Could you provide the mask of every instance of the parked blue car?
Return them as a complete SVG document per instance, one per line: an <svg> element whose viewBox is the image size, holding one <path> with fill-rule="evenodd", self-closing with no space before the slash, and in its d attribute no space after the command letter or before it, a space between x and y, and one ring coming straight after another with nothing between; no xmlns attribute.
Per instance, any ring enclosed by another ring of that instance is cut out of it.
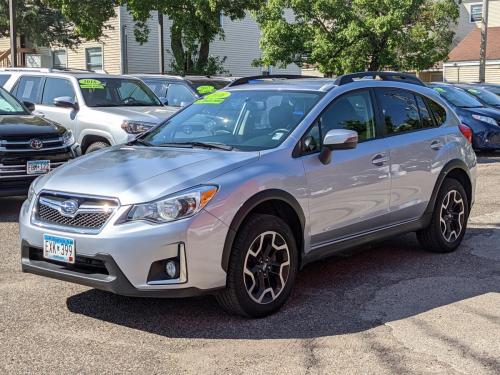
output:
<svg viewBox="0 0 500 375"><path fill-rule="evenodd" d="M486 106L475 97L459 87L444 83L432 83L428 85L441 95L454 110L464 125L466 125L473 130L473 146L476 151L489 151L500 150L500 110Z"/></svg>
<svg viewBox="0 0 500 375"><path fill-rule="evenodd" d="M455 86L464 89L468 93L474 96L481 102L485 105L496 109L500 109L500 96L495 94L492 92L485 89L481 88L476 85L472 84L459 84Z"/></svg>

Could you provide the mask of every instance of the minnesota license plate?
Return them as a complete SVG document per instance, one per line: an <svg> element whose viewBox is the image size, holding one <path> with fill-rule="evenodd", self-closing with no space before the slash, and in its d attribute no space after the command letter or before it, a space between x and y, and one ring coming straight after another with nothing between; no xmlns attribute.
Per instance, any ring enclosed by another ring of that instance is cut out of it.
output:
<svg viewBox="0 0 500 375"><path fill-rule="evenodd" d="M27 161L27 174L30 175L35 175L48 173L50 170L50 160L35 160L31 161Z"/></svg>
<svg viewBox="0 0 500 375"><path fill-rule="evenodd" d="M43 254L44 258L48 259L72 264L75 263L75 243L74 239L45 234L43 236Z"/></svg>

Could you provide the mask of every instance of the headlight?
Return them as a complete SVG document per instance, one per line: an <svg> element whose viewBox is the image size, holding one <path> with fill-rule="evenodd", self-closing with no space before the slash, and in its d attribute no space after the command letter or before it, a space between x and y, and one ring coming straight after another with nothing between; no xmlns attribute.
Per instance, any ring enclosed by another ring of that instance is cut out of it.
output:
<svg viewBox="0 0 500 375"><path fill-rule="evenodd" d="M35 185L35 181L33 181L30 186L28 192L27 196L27 200L28 204L32 204L31 203L36 194L34 186Z"/></svg>
<svg viewBox="0 0 500 375"><path fill-rule="evenodd" d="M139 121L124 120L121 126L121 128L130 134L140 134L145 132L150 129L156 125L155 123Z"/></svg>
<svg viewBox="0 0 500 375"><path fill-rule="evenodd" d="M214 197L218 190L218 186L209 185L205 186L200 186L162 199L157 201L133 206L129 212L127 217L127 221L144 220L151 221L157 223L165 223L193 216L206 206L210 200Z"/></svg>
<svg viewBox="0 0 500 375"><path fill-rule="evenodd" d="M62 138L65 146L70 146L74 144L75 142L75 140L73 134L70 130L68 130L63 134Z"/></svg>
<svg viewBox="0 0 500 375"><path fill-rule="evenodd" d="M480 121L488 123L494 125L498 125L498 122L494 119L490 117L473 114L472 117L477 120Z"/></svg>

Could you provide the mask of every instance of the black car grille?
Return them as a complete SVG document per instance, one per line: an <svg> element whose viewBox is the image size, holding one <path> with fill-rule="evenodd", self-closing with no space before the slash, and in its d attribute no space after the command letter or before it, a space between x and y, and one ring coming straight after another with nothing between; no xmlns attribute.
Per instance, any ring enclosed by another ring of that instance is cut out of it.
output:
<svg viewBox="0 0 500 375"><path fill-rule="evenodd" d="M109 275L109 273L104 262L98 259L82 256L77 254L75 258L75 264L68 264L44 258L42 249L38 248L31 247L29 250L29 260L42 261L54 264L65 267L67 269L81 273L88 274L96 274Z"/></svg>
<svg viewBox="0 0 500 375"><path fill-rule="evenodd" d="M39 176L36 175L27 175L27 168L26 163L20 164L4 165L0 163L0 180L13 179L30 177L34 178ZM50 167L51 170L56 168L64 164L66 162L51 162Z"/></svg>
<svg viewBox="0 0 500 375"><path fill-rule="evenodd" d="M110 199L106 199L55 194L42 193L38 199L37 210L35 218L38 223L78 229L84 229L92 231L100 231L106 223L117 209L118 205L117 201ZM63 214L62 205L67 201L72 201L77 203L78 209L73 215Z"/></svg>
<svg viewBox="0 0 500 375"><path fill-rule="evenodd" d="M62 137L51 135L41 135L33 137L34 136L29 137L23 136L9 137L2 141L1 145L5 151L39 151L44 150L64 147L64 142ZM35 142L39 144L39 148L32 148L32 140L37 140L41 143Z"/></svg>

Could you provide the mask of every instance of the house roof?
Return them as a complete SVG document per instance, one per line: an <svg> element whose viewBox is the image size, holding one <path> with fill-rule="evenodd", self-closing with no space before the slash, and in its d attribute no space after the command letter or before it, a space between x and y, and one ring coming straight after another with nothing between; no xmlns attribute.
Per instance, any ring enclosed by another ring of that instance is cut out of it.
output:
<svg viewBox="0 0 500 375"><path fill-rule="evenodd" d="M448 62L467 61L478 61L480 57L481 28L476 28L469 33L450 53L448 57ZM500 60L500 27L488 27L486 58L488 60Z"/></svg>

